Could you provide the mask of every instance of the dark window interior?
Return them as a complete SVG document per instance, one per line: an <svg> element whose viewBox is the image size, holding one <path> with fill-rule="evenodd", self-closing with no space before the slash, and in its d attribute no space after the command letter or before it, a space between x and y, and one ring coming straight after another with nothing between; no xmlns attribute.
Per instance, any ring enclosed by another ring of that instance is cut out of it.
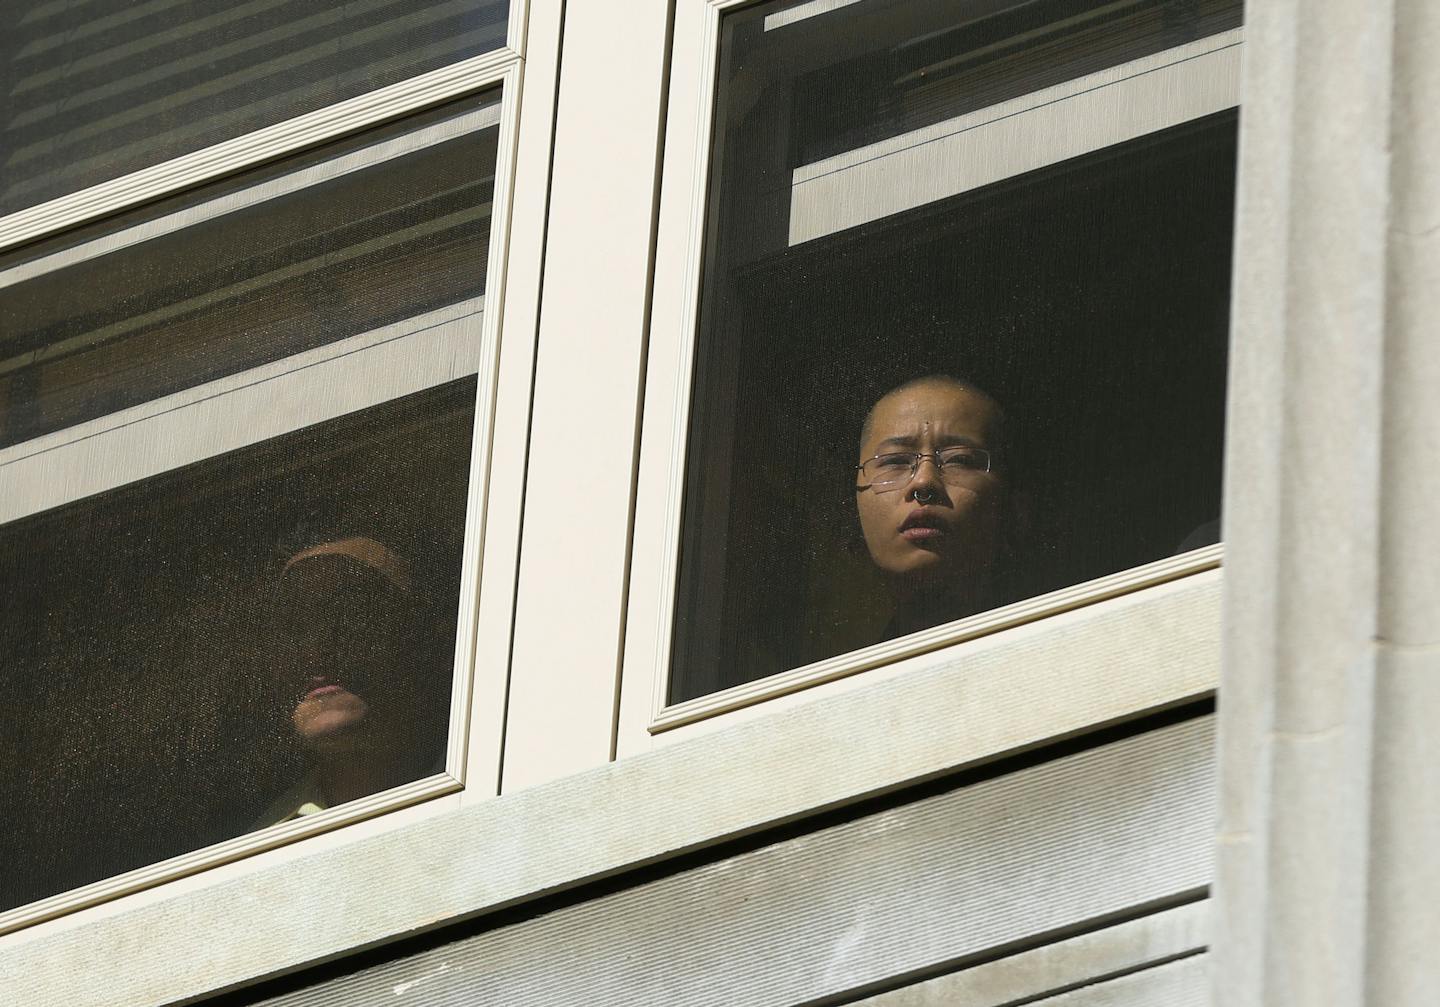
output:
<svg viewBox="0 0 1440 1007"><path fill-rule="evenodd" d="M254 827L266 806L308 770L291 719L304 682L291 681L289 659L276 640L294 605L277 606L277 588L288 559L313 544L348 536L368 536L406 559L416 608L385 670L387 696L404 696L407 759L414 779L442 770L451 688L475 380L466 378L0 527L0 652L5 655L5 700L0 705L0 800L8 823L1 833L0 911L238 836ZM320 643L358 663L354 641L372 639L342 626Z"/></svg>
<svg viewBox="0 0 1440 1007"><path fill-rule="evenodd" d="M995 603L1019 600L1174 555L1218 536L1237 113L1216 114L795 246L787 246L791 170L802 163L1230 27L1239 20L1237 3L1012 3L974 4L993 13L954 28L952 3L864 4L838 12L767 33L761 25L773 7L749 8L723 22L715 142L691 411L670 694L675 703L885 640L896 605L865 549L857 524L854 465L864 416L881 394L910 378L937 373L958 375L988 391L1006 412L1008 467L1018 514L1008 523ZM937 67L925 86L950 97L922 108L912 92L921 67ZM1119 40L1103 51L1093 49L1099 36Z"/></svg>

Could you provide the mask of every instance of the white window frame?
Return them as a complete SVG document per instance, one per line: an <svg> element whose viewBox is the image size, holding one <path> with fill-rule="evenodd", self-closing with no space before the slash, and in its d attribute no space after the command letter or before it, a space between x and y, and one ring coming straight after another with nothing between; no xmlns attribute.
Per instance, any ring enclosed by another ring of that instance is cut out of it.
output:
<svg viewBox="0 0 1440 1007"><path fill-rule="evenodd" d="M1142 620L1149 608L1146 588L1218 568L1222 550L1218 545L1163 560L683 703L667 704L666 694L677 577L687 432L721 18L755 0L678 0L674 25L673 52L700 54L671 66L643 419L615 740L616 755L629 755L710 729L742 711L864 673L887 676L892 668L943 664L983 637L1117 597ZM1238 105L1243 27L1096 72L794 171L791 244ZM521 783L547 778L546 762L516 729L507 760L534 759L537 769L527 774L524 762L507 764L507 777ZM918 143L952 145L945 169L917 177L907 157ZM872 194L872 207L855 198L836 199L836 182ZM824 220L824 204L841 207L855 219ZM826 3L804 13L813 18L851 4ZM1213 618L1209 599L1196 612L1196 619ZM808 192L818 184L831 190L818 200ZM1157 676L1155 696L1167 695L1167 683ZM1072 127L1077 114L1089 124L1083 132ZM1056 131L1055 124L1067 118L1072 128ZM1003 645L1004 634L985 646Z"/></svg>
<svg viewBox="0 0 1440 1007"><path fill-rule="evenodd" d="M540 336L523 545L515 612L514 668L507 714L502 793L517 791L585 769L918 668L938 667L972 652L1010 647L1016 663L1026 660L1028 629L1057 619L1101 622L1111 607L1125 608L1138 625L1153 620L1165 584L1177 578L1198 578L1210 593L1190 598L1197 625L1218 620L1220 545L1208 547L682 704L665 704L686 430L720 25L723 14L764 0L675 0L671 22L656 4L633 13L622 31L593 23L594 46L580 39L565 49L566 72L588 77L595 95L573 95L568 104L576 121L604 136L609 158L621 165L597 177L594 164L564 155L565 105L557 132L555 190L574 188L587 208L610 201L621 207L594 224L573 209L551 215L545 290L567 292L565 303L547 295ZM1095 107L1097 90L1133 101L1143 82L1161 82L1139 106L1151 130L1238 104L1241 29L1093 74L1050 95ZM617 61L627 32L656 31L667 28L675 59L646 78L636 59ZM1151 690L1136 709L1179 700L1172 667L1142 670ZM1101 124L1090 145L1052 151L1052 160L1118 142ZM593 249L600 232L610 241L605 262L578 251L557 259L554 248ZM599 450L571 451L578 432L604 430ZM640 216L648 207L653 219L653 245L639 251ZM960 125L983 135L994 111L978 110ZM636 290L629 277L642 263L653 267L651 288ZM629 449L638 456L633 485L616 478ZM1047 107L1024 95L1008 104L1043 118ZM1014 130L1014 124L991 131L991 151ZM622 95L592 85L597 80L625 81ZM822 0L810 17L853 5ZM1185 94L1167 97L1163 84L1188 81ZM543 460L565 456L564 472ZM656 104L663 121L653 143Z"/></svg>
<svg viewBox="0 0 1440 1007"><path fill-rule="evenodd" d="M510 0L505 46L242 135L0 217L0 251L274 159L477 90L489 84L498 84L508 69L523 62L528 0Z"/></svg>
<svg viewBox="0 0 1440 1007"><path fill-rule="evenodd" d="M534 241L522 243L514 272L520 294L505 317L512 214L534 233L543 230L544 175L517 186L519 144L528 143L530 161L548 156L549 116L541 100L522 142L521 101L528 0L510 0L506 45L501 48L0 218L0 251L222 176L465 96L492 96L494 101L438 123L89 241L0 272L0 293L11 284L310 185L456 136L494 127L497 131L485 294L0 449L0 523L11 521L455 379L477 377L475 425L470 454L450 721L444 771L388 791L143 867L1 913L0 936L99 906L141 904L189 881L188 889L222 881L225 865L300 843L298 850L337 848L369 835L492 797L498 792L515 535L520 485L504 485L492 496L487 478L496 459L513 470L524 453L524 390L528 389L538 249ZM501 329L508 322L518 334L517 345L502 359ZM500 374L508 368L505 386L521 390L502 399ZM539 70L553 75L553 58Z"/></svg>

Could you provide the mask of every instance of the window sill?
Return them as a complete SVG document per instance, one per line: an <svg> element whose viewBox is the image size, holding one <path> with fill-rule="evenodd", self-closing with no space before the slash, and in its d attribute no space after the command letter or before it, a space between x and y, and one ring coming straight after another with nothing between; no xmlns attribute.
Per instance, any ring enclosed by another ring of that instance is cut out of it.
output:
<svg viewBox="0 0 1440 1007"><path fill-rule="evenodd" d="M1220 572L1208 571L1062 617L928 655L922 667L779 709L649 752L478 804L423 814L378 834L350 835L321 849L291 846L282 862L263 856L141 900L122 901L0 938L0 999L34 1005L129 1005L172 1003L231 988L504 907L914 783L1205 696L1214 689L1218 674ZM85 970L64 964L82 961L125 962L124 969Z"/></svg>

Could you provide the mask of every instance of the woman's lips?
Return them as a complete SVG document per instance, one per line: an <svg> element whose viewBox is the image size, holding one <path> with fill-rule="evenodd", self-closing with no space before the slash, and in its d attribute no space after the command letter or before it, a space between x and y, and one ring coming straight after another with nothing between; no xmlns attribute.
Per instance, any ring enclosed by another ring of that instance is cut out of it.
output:
<svg viewBox="0 0 1440 1007"><path fill-rule="evenodd" d="M943 537L948 534L942 518L924 509L917 509L909 514L902 523L899 530L900 535L908 541L915 542L922 542Z"/></svg>
<svg viewBox="0 0 1440 1007"><path fill-rule="evenodd" d="M311 699L331 695L345 691L344 687L332 681L326 680L312 680L311 684L303 694L301 699Z"/></svg>
<svg viewBox="0 0 1440 1007"><path fill-rule="evenodd" d="M942 528L924 525L915 525L901 530L902 537L911 542L930 540L943 537L946 533Z"/></svg>

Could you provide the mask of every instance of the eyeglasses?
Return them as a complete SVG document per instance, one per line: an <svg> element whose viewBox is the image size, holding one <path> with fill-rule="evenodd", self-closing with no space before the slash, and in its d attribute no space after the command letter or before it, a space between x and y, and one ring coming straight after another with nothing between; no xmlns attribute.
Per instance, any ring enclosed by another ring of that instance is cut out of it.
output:
<svg viewBox="0 0 1440 1007"><path fill-rule="evenodd" d="M875 492L887 492L908 484L916 475L921 459L931 458L943 482L953 485L963 483L970 474L991 471L991 453L986 449L969 446L954 446L931 453L911 452L899 452L879 454L856 466L866 484Z"/></svg>

